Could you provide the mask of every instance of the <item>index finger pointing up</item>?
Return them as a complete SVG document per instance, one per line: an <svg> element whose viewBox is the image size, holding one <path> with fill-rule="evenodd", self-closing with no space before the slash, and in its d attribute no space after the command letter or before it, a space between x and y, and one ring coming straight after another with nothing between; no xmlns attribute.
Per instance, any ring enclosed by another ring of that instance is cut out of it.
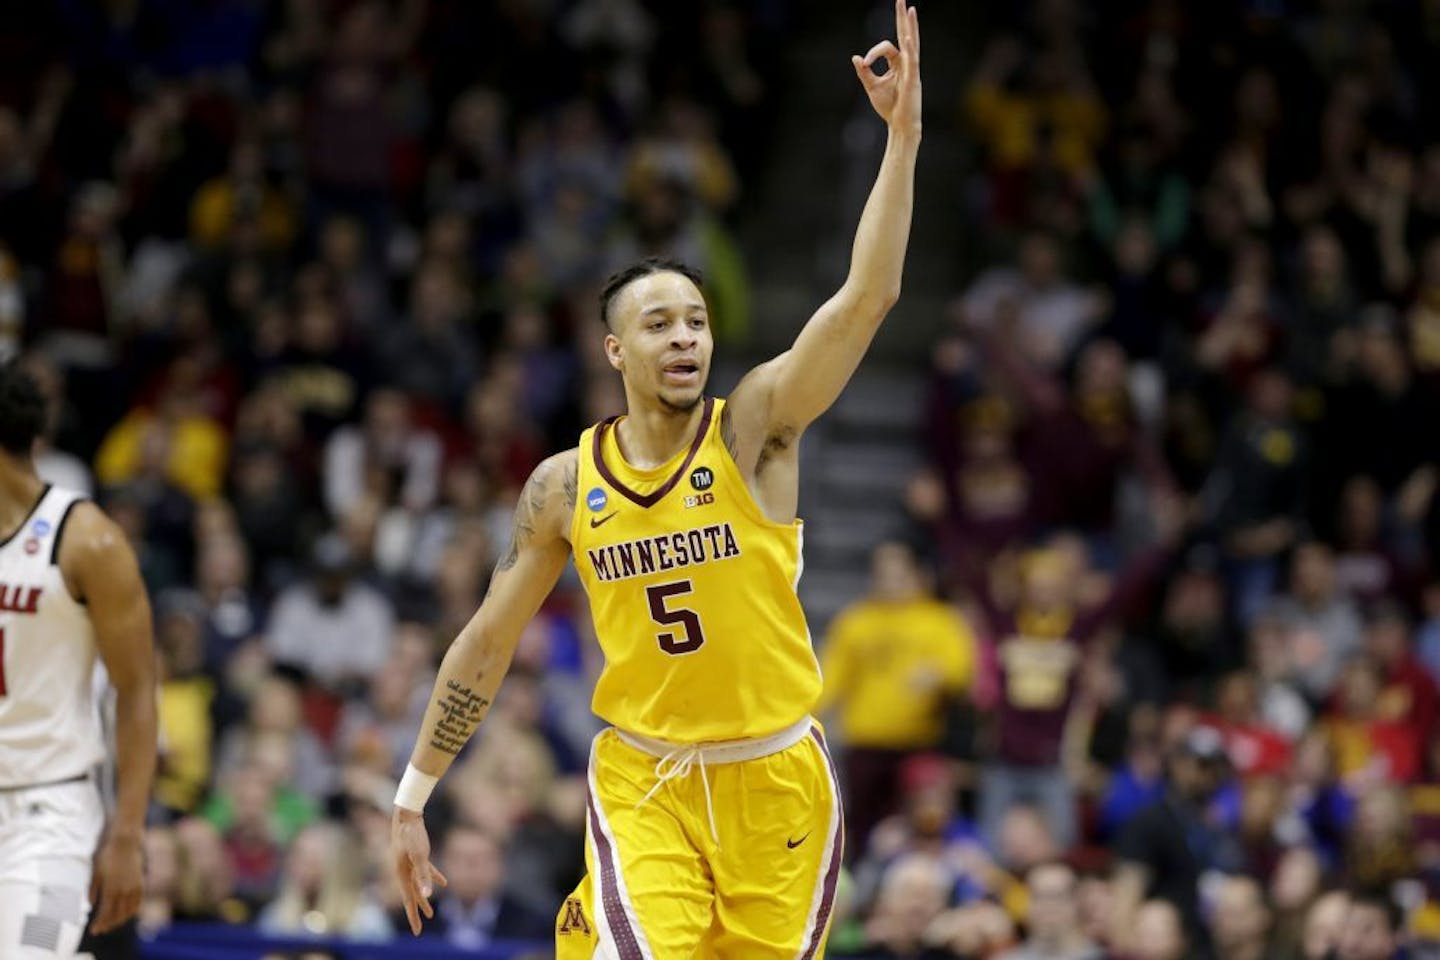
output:
<svg viewBox="0 0 1440 960"><path fill-rule="evenodd" d="M906 6L907 0L895 0L895 9L897 41L902 48L907 46L907 35L909 28L909 18Z"/></svg>

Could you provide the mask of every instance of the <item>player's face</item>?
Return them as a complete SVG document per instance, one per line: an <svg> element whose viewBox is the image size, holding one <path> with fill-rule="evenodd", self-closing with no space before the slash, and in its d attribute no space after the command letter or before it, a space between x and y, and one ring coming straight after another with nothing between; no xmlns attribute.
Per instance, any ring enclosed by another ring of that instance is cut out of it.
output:
<svg viewBox="0 0 1440 960"><path fill-rule="evenodd" d="M679 273L663 272L639 278L623 289L611 305L614 332L606 337L606 349L611 365L621 372L628 389L642 396L653 396L664 406L677 411L688 411L701 401L708 376L713 341L704 299L696 285Z"/></svg>

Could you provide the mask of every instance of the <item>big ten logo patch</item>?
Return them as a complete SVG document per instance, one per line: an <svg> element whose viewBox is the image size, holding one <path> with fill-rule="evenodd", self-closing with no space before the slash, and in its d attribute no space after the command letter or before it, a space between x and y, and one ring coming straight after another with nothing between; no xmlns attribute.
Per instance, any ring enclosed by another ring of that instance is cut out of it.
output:
<svg viewBox="0 0 1440 960"><path fill-rule="evenodd" d="M710 492L707 492L696 495L685 496L683 501L686 508L691 508L704 505L713 504L715 501L715 495Z"/></svg>
<svg viewBox="0 0 1440 960"><path fill-rule="evenodd" d="M584 912L581 900L575 897L569 897L564 904L557 933L566 934L577 932L587 936L592 932Z"/></svg>

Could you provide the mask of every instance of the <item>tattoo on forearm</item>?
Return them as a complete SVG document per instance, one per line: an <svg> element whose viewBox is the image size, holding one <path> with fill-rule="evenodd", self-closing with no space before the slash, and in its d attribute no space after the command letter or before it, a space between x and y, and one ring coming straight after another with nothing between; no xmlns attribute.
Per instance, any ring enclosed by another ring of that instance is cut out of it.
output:
<svg viewBox="0 0 1440 960"><path fill-rule="evenodd" d="M738 444L730 409L728 405L722 411L720 427L722 442L733 459L738 463Z"/></svg>
<svg viewBox="0 0 1440 960"><path fill-rule="evenodd" d="M496 565L495 572L507 571L513 567L518 559L519 552L528 542L536 530L548 493L551 469L549 463L542 463L531 475L516 504L511 536L507 549Z"/></svg>
<svg viewBox="0 0 1440 960"><path fill-rule="evenodd" d="M456 680L449 680L446 685L446 692L436 701L442 712L442 717L434 730L430 743L432 747L452 755L457 755L473 733L489 703L487 699L473 692L472 688Z"/></svg>

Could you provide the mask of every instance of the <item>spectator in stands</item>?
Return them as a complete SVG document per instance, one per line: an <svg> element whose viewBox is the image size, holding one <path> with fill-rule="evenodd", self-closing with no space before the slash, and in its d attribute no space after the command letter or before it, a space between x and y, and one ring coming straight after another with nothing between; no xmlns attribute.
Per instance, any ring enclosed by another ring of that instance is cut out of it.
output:
<svg viewBox="0 0 1440 960"><path fill-rule="evenodd" d="M1173 905L1182 920L1187 940L1202 945L1207 939L1200 903L1200 882L1202 874L1211 869L1239 869L1242 857L1234 839L1217 827L1209 806L1230 772L1222 734L1211 726L1197 726L1190 730L1169 756L1166 789L1162 798L1141 812L1126 825L1117 842L1112 944L1130 945L1132 931L1138 928L1141 901L1154 897Z"/></svg>
<svg viewBox="0 0 1440 960"><path fill-rule="evenodd" d="M1076 897L1077 877L1073 869L1062 863L1050 863L1032 867L1027 876L1029 907L1026 918L1027 938L1021 946L1001 955L1000 960L1102 960L1104 954L1100 947L1088 940L1080 930Z"/></svg>
<svg viewBox="0 0 1440 960"><path fill-rule="evenodd" d="M1186 960L1191 949L1180 913L1172 902L1157 899L1144 902L1135 913L1133 932L1127 939L1130 944L1129 949L1116 955L1123 960Z"/></svg>
<svg viewBox="0 0 1440 960"><path fill-rule="evenodd" d="M457 948L475 950L495 940L543 939L551 933L551 918L531 911L504 893L504 853L499 840L491 833L473 826L461 824L451 828L441 846L440 863L449 883L437 899L434 920L425 925L423 934L442 938Z"/></svg>
<svg viewBox="0 0 1440 960"><path fill-rule="evenodd" d="M1258 372L1250 383L1248 408L1232 421L1221 445L1203 494L1207 512L1225 549L1230 567L1229 582L1234 610L1246 625L1262 610L1280 575L1280 558L1299 540L1306 502L1307 449L1305 441L1290 413L1292 390L1289 379L1276 370Z"/></svg>
<svg viewBox="0 0 1440 960"><path fill-rule="evenodd" d="M245 725L231 728L220 741L217 757L217 773L223 778L243 768L258 749L273 748L286 753L285 768L293 774L285 781L301 795L316 803L323 799L333 787L334 772L327 752L315 735L303 725L301 692L294 680L273 673L261 681L251 695Z"/></svg>
<svg viewBox="0 0 1440 960"><path fill-rule="evenodd" d="M207 789L212 773L214 741L212 707L216 694L215 680L204 672L205 662L202 629L203 608L198 596L177 590L157 597L157 648L159 652L160 697L158 710L161 738L160 759L154 793L156 802L168 810L182 815L194 812Z"/></svg>
<svg viewBox="0 0 1440 960"><path fill-rule="evenodd" d="M1271 911L1265 900L1265 891L1252 876L1229 876L1222 882L1210 907L1210 934L1217 956L1232 960L1269 960L1274 954L1271 937L1272 921Z"/></svg>
<svg viewBox="0 0 1440 960"><path fill-rule="evenodd" d="M1352 896L1340 930L1336 951L1337 960L1395 960L1403 955L1402 945L1404 938L1404 912L1385 892L1362 892Z"/></svg>
<svg viewBox="0 0 1440 960"><path fill-rule="evenodd" d="M983 578L973 583L990 636L994 638L1000 671L1000 699L994 718L994 749L981 771L979 817L982 831L993 845L1002 813L1016 802L1032 802L1044 809L1051 832L1065 848L1076 840L1077 827L1073 784L1060 764L1062 740L1081 671L1081 663L1094 639L1128 609L1163 564L1169 550L1160 546L1137 558L1095 603L1081 596L1081 585L1089 567L1083 554L1058 543L1026 554L1019 573L1018 597L1002 607L999 596ZM1178 517L1168 519L1167 540L1178 533Z"/></svg>
<svg viewBox="0 0 1440 960"><path fill-rule="evenodd" d="M411 512L425 511L434 503L440 491L442 451L440 441L432 432L415 423L407 394L395 389L377 389L368 396L363 426L343 426L333 432L325 448L323 475L326 506L337 520L345 516L367 494Z"/></svg>
<svg viewBox="0 0 1440 960"><path fill-rule="evenodd" d="M892 812L898 799L899 770L907 756L938 747L950 702L968 694L976 660L975 641L967 624L953 608L931 597L926 575L912 549L901 542L886 542L872 551L870 596L851 605L835 619L824 646L823 671L827 684L816 712L822 715L833 708L840 712L839 730L848 748L844 755L845 773L855 798L846 813L854 851L862 851L872 825Z"/></svg>
<svg viewBox="0 0 1440 960"><path fill-rule="evenodd" d="M1023 362L1043 374L1055 374L1084 336L1102 318L1103 300L1074 282L1067 274L1059 241L1049 233L1035 230L1022 240L1014 266L992 268L974 281L959 303L966 326L991 333Z"/></svg>
<svg viewBox="0 0 1440 960"><path fill-rule="evenodd" d="M1350 897L1346 892L1337 890L1324 893L1313 902L1305 918L1302 943L1302 955L1305 960L1332 960L1340 943L1350 905Z"/></svg>
<svg viewBox="0 0 1440 960"><path fill-rule="evenodd" d="M284 872L277 895L257 918L257 926L267 933L306 936L342 936L353 940L372 941L388 939L392 934L390 922L377 904L366 893L363 865L355 839L339 826L323 822L308 826L296 836L288 851Z"/></svg>
<svg viewBox="0 0 1440 960"><path fill-rule="evenodd" d="M1363 648L1362 621L1354 601L1340 591L1337 583L1334 552L1330 547L1318 541L1306 541L1295 550L1291 568L1291 592L1276 604L1275 613L1286 624L1290 637L1291 656L1303 691L1314 701L1321 701L1334 690L1345 662Z"/></svg>
<svg viewBox="0 0 1440 960"><path fill-rule="evenodd" d="M174 922L180 870L180 845L172 828L152 826L146 829L144 840L144 897L140 906L137 923L141 936L150 937Z"/></svg>
<svg viewBox="0 0 1440 960"><path fill-rule="evenodd" d="M287 588L276 600L269 614L266 647L278 663L293 665L331 690L350 689L364 682L383 665L389 653L394 620L393 608L383 594L354 577L352 553L343 540L334 533L319 538L313 550L314 580Z"/></svg>
<svg viewBox="0 0 1440 960"><path fill-rule="evenodd" d="M926 943L926 932L948 904L948 880L946 871L932 858L919 854L911 854L896 861L885 872L876 901L865 929L865 955L880 958L901 958L918 956Z"/></svg>

